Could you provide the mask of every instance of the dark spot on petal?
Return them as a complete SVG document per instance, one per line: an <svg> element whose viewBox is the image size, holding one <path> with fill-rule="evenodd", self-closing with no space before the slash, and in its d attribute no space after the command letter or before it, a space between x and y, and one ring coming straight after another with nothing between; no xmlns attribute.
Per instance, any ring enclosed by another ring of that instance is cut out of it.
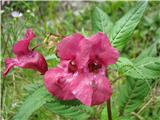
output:
<svg viewBox="0 0 160 120"><path fill-rule="evenodd" d="M70 62L68 66L68 72L69 72L73 73L77 71L77 66L74 61L70 61Z"/></svg>
<svg viewBox="0 0 160 120"><path fill-rule="evenodd" d="M102 66L101 64L100 64L96 61L89 61L88 67L89 71L89 72L93 72L97 73L98 71Z"/></svg>

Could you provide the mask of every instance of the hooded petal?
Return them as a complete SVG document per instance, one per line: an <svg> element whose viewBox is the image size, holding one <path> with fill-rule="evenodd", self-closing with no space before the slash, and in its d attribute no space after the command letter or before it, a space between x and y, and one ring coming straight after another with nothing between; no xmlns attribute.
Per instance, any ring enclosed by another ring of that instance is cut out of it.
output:
<svg viewBox="0 0 160 120"><path fill-rule="evenodd" d="M119 54L117 50L111 46L111 45L107 36L104 34L100 32L98 33L97 34L90 37L89 40L91 42L92 46L92 51L90 55L91 59L99 59L102 63L102 64L106 66L110 64L114 64L117 60L119 56Z"/></svg>
<svg viewBox="0 0 160 120"><path fill-rule="evenodd" d="M85 39L82 39L80 43L79 44L80 47L79 52L77 52L75 61L77 65L78 68L80 69L87 66L88 61L89 59L89 55L91 51L91 45L89 41Z"/></svg>
<svg viewBox="0 0 160 120"><path fill-rule="evenodd" d="M40 53L32 51L32 52L29 53L25 55L21 56L17 58L11 58L11 59L9 58L5 60L6 68L4 72L3 73L4 78L10 70L15 66L16 66L27 69L32 69L38 71L42 74L44 74L48 69L47 63L46 62L44 58Z"/></svg>
<svg viewBox="0 0 160 120"><path fill-rule="evenodd" d="M44 77L45 83L45 85L48 90L52 95L57 97L58 98L62 100L71 100L75 99L75 98L70 89L68 86L68 85L74 78L75 77L71 74L64 71L64 69L58 67L56 68L51 69L46 72Z"/></svg>
<svg viewBox="0 0 160 120"><path fill-rule="evenodd" d="M26 54L30 51L29 48L30 41L35 37L35 35L32 30L33 29L28 29L26 32L24 39L17 42L13 47L13 52L18 56Z"/></svg>
<svg viewBox="0 0 160 120"><path fill-rule="evenodd" d="M66 60L71 60L75 58L76 54L79 49L79 42L84 38L81 34L75 33L77 34L74 34L70 36L65 37L58 45L57 48L58 55L61 59Z"/></svg>
<svg viewBox="0 0 160 120"><path fill-rule="evenodd" d="M72 93L74 94L76 98L80 100L83 104L88 105L86 106L98 105L109 99L112 93L112 92L108 79L103 75L98 74L94 75L90 73L84 73L80 75L79 75L77 79L74 80L71 84Z"/></svg>
<svg viewBox="0 0 160 120"><path fill-rule="evenodd" d="M91 46L88 40L84 38L81 34L75 33L77 34L74 34L70 36L64 38L59 44L57 48L58 55L61 59L62 60L73 60L76 64L78 68L81 68L85 66L89 59L89 55L91 47Z"/></svg>

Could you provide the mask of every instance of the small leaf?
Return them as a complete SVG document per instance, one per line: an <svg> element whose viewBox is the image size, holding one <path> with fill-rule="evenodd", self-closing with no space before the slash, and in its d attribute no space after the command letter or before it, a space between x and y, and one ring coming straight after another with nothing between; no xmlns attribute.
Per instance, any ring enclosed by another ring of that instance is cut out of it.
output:
<svg viewBox="0 0 160 120"><path fill-rule="evenodd" d="M100 31L105 33L108 34L109 34L110 29L112 28L113 24L109 17L105 12L100 9L101 8L95 7L97 8L93 9L91 18L92 20L92 28L94 33L96 33Z"/></svg>
<svg viewBox="0 0 160 120"><path fill-rule="evenodd" d="M128 68L129 69L133 67L133 65L132 61L131 61L128 59L124 57L120 57L117 62L116 65L117 66L119 70L124 70L122 69L126 70Z"/></svg>
<svg viewBox="0 0 160 120"><path fill-rule="evenodd" d="M16 114L13 119L16 120L27 120L32 114L34 112L44 105L47 102L52 100L53 99L54 99L47 91L44 87L42 87L40 88L33 93L33 94L28 97L22 105L19 110Z"/></svg>
<svg viewBox="0 0 160 120"><path fill-rule="evenodd" d="M145 79L153 79L160 78L160 57L147 57L142 59L138 61L133 62L126 58L120 57L117 63L116 64L118 71L127 76L134 77L132 78Z"/></svg>
<svg viewBox="0 0 160 120"><path fill-rule="evenodd" d="M52 60L59 61L56 55L54 54L50 55L49 55L44 59L48 60Z"/></svg>
<svg viewBox="0 0 160 120"><path fill-rule="evenodd" d="M116 48L120 50L121 49L125 46L128 41L128 40L135 28L139 22L142 16L147 5L147 1L141 1L139 2L130 10L119 20L116 23L111 31L111 33L109 37L112 45Z"/></svg>
<svg viewBox="0 0 160 120"><path fill-rule="evenodd" d="M133 65L135 66L131 68L126 70L125 72L125 76L126 75L130 76L134 78L145 79L153 79L160 78L160 57L148 57L143 59L142 59L138 61L138 62Z"/></svg>

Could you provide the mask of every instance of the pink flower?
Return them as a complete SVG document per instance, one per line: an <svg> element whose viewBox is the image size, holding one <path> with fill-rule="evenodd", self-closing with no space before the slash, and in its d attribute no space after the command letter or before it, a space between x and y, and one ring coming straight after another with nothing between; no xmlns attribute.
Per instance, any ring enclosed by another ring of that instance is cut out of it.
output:
<svg viewBox="0 0 160 120"><path fill-rule="evenodd" d="M110 64L114 64L117 60L119 56L119 54L111 45L107 36L100 32L95 35L91 36L88 40L90 41L91 46L90 50L89 59L87 63L87 67L84 68L83 72L80 73L78 77L78 78L71 82L71 86L72 92L75 96L78 99L84 104L90 106L100 104L109 99L112 94L112 91L107 78L105 74L105 68Z"/></svg>
<svg viewBox="0 0 160 120"><path fill-rule="evenodd" d="M75 34L71 36L69 36L63 39L59 44L57 50L58 48L58 56L59 56L61 60L61 64L56 68L49 70L45 75L45 84L50 93L60 99L67 100L74 99L78 99L84 104L88 106L96 105L100 104L109 99L112 94L112 92L111 87L107 78L105 74L105 69L108 65L113 64L118 60L119 54L111 45L107 37L107 36L102 33L97 33L97 34L90 37L91 38L85 39L83 36L79 34ZM64 61L67 61L66 64L63 64Z"/></svg>
<svg viewBox="0 0 160 120"><path fill-rule="evenodd" d="M16 58L8 58L5 60L6 68L4 72L3 71L3 76L5 77L11 69L15 66L21 67L21 68L37 70L38 71L42 74L44 74L48 69L48 68L45 58L39 53L35 51L34 52L34 47L33 49L29 49L29 45L31 40L35 37L35 34L31 31L33 30L29 29L26 32L25 37L13 46L13 52L16 56Z"/></svg>
<svg viewBox="0 0 160 120"><path fill-rule="evenodd" d="M60 99L65 100L70 100L75 99L75 98L71 91L69 86L68 85L76 78L78 74L78 70L80 70L82 69L84 65L86 65L89 58L89 52L86 50L90 48L89 44L86 43L90 42L86 40L82 35L78 34L73 34L73 35L66 37L60 42L57 48L58 56L60 57L61 61L60 65L58 67L48 70L45 74L44 78L46 87L50 93ZM84 56L83 57L83 58L80 57Z"/></svg>

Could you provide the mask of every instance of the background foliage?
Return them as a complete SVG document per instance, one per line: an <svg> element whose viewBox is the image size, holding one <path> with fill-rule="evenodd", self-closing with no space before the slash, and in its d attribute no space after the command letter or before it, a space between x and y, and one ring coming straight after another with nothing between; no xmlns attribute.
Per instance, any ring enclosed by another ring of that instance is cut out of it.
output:
<svg viewBox="0 0 160 120"><path fill-rule="evenodd" d="M109 77L112 84L113 91L112 102L112 112L114 120L160 120L160 65L160 61L159 57L160 53L160 2L149 2L147 8L145 3L127 2L63 2L54 2L50 1L46 2L39 2L35 1L29 2L22 2L11 2L2 6L1 17L2 15L1 34L1 44L2 48L1 53L2 71L4 68L4 58L13 57L11 50L14 43L22 38L24 33L27 28L33 28L37 36L30 47L32 47L36 44L42 44L42 47L37 48L46 58L50 68L55 66L58 62L58 58L54 55L55 47L59 39L57 39L53 36L47 36L51 34L69 35L75 32L79 32L87 36L88 36L99 31L105 32L109 37L114 47L118 48L121 53L121 57L118 61L116 65L110 66L109 71ZM70 119L96 119L106 120L107 118L105 104L91 108L83 106L77 101L59 101L49 95L43 88L43 78L37 73L33 73L33 71L14 68L6 78L2 78L1 83L1 99L2 119L8 120L12 119L19 120L31 119L32 120L49 120L53 119L57 120ZM16 18L10 15L14 11L18 11L24 14L22 17Z"/></svg>

